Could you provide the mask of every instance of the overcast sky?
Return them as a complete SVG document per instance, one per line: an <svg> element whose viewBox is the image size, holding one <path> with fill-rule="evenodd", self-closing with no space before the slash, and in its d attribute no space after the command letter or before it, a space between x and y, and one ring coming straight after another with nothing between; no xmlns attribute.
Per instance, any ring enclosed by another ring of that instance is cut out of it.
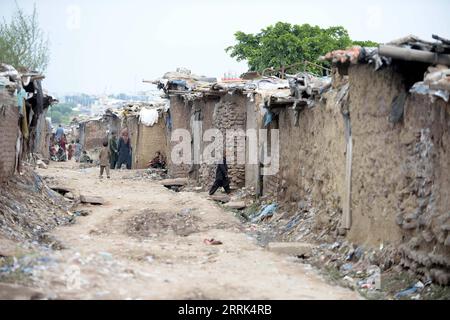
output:
<svg viewBox="0 0 450 320"><path fill-rule="evenodd" d="M253 33L268 25L281 21L297 24L307 23L324 27L342 25L348 30L352 39L384 42L410 34L430 39L433 32L450 39L450 0L393 0L383 1L339 0L333 1L311 0L276 0L271 1L259 0L210 0L159 1L129 0L16 0L20 6L30 13L36 1L42 27L51 40L51 59L44 85L51 92L61 94L69 92L102 93L119 93L145 89L149 86L142 83L142 79L153 79L179 67L186 67L195 73L210 76L219 76L228 71L240 73L246 70L246 63L238 63L227 55L224 50L228 46L234 44L234 33L239 30ZM8 20L15 9L15 0L0 0L0 14Z"/></svg>

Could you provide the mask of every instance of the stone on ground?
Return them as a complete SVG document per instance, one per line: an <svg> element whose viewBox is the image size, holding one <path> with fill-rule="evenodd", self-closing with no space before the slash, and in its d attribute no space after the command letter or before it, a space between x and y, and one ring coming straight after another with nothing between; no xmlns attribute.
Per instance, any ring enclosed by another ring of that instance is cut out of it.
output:
<svg viewBox="0 0 450 320"><path fill-rule="evenodd" d="M94 196L80 195L80 199L81 203L88 203L96 205L101 205L105 204L105 200L102 197Z"/></svg>
<svg viewBox="0 0 450 320"><path fill-rule="evenodd" d="M241 210L246 208L247 207L245 202L243 201L233 201L225 204L224 206L228 208L233 209Z"/></svg>
<svg viewBox="0 0 450 320"><path fill-rule="evenodd" d="M211 198L210 199L218 202L225 203L229 202L230 201L230 197L227 195L213 195L209 197Z"/></svg>
<svg viewBox="0 0 450 320"><path fill-rule="evenodd" d="M188 181L187 178L178 178L176 179L165 179L161 181L161 183L162 185L167 187L176 186L183 186L187 185Z"/></svg>
<svg viewBox="0 0 450 320"><path fill-rule="evenodd" d="M312 254L312 250L314 247L313 245L309 243L297 242L272 242L268 244L268 249L273 252L290 255L299 256L310 257Z"/></svg>

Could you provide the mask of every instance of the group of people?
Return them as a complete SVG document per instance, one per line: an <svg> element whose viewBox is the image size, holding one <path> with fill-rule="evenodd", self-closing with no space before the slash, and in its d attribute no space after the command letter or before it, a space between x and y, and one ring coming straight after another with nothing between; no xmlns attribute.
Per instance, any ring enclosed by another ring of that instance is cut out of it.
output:
<svg viewBox="0 0 450 320"><path fill-rule="evenodd" d="M120 169L124 164L127 169L131 169L132 150L128 132L126 128L122 130L121 135L119 139L117 139L116 132L112 132L109 141L105 141L104 148L109 147L109 165L111 169Z"/></svg>
<svg viewBox="0 0 450 320"><path fill-rule="evenodd" d="M109 140L105 140L99 156L100 164L100 179L106 170L107 178L110 178L110 169L120 169L124 164L127 169L131 169L132 149L128 129L124 128L121 132L121 136L117 140L116 132L112 132ZM222 163L218 164L216 170L216 178L214 183L209 192L211 196L222 186L226 193L230 193L230 182L228 176L228 167L226 161L226 155L224 154ZM55 134L55 144L50 148L51 156L55 156L59 159L65 159L60 161L65 161L67 139L63 129L60 124ZM74 157L77 162L92 162L86 151L82 151L82 147L78 139L70 143L67 150L67 157L69 161ZM165 169L166 161L163 155L158 151L155 156L147 165L151 168ZM57 152L55 146L60 146Z"/></svg>
<svg viewBox="0 0 450 320"><path fill-rule="evenodd" d="M74 155L78 162L81 155L81 145L78 139L76 142L72 141L69 145L68 143L66 135L63 129L61 123L55 133L51 138L51 141L49 149L51 159L54 161L64 161L71 160Z"/></svg>
<svg viewBox="0 0 450 320"><path fill-rule="evenodd" d="M78 162L90 162L90 159L87 155L86 151L82 151L82 146L79 139L73 140L68 144L67 138L63 128L61 123L51 138L51 141L49 149L50 153L50 156L53 161L69 161L73 158Z"/></svg>
<svg viewBox="0 0 450 320"><path fill-rule="evenodd" d="M121 135L119 139L117 139L116 132L113 131L109 140L105 140L99 156L100 166L100 178L102 178L105 171L108 179L110 178L110 169L120 169L124 164L127 169L131 169L132 150L127 128L122 130Z"/></svg>

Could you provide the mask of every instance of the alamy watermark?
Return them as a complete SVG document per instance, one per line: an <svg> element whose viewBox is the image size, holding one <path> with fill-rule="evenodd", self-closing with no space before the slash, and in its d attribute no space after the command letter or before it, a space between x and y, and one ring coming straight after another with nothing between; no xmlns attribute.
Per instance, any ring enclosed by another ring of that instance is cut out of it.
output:
<svg viewBox="0 0 450 320"><path fill-rule="evenodd" d="M175 144L170 155L172 163L177 165L184 164L192 165L197 164L215 165L223 162L223 158L225 155L227 164L248 165L262 165L261 175L273 175L278 173L279 167L279 129L248 129L245 131L241 129L229 129L222 131L216 128L207 129L203 133L201 121L194 121L192 127L192 132L186 129L177 129L172 132L171 138L171 142Z"/></svg>

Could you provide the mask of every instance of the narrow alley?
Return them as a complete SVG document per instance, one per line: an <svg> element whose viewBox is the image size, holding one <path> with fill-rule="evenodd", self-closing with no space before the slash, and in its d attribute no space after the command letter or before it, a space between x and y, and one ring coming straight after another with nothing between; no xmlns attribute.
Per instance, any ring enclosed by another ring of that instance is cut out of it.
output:
<svg viewBox="0 0 450 320"><path fill-rule="evenodd" d="M73 162L63 163L53 163L48 169L38 171L45 179L84 194L99 196L106 200L104 205L78 205L77 210L86 210L90 215L78 217L74 224L58 227L51 233L64 249L32 253L45 256L41 268L35 268L32 278L36 289L47 298L68 299L359 299L358 293L328 284L311 268L297 262L297 258L270 252L259 246L245 232L241 223L229 212L225 211L201 193L171 191L152 180L130 180L135 171L114 171L111 179L99 180L97 168L80 169L75 167ZM219 239L223 245L209 245L204 243L204 239Z"/></svg>

